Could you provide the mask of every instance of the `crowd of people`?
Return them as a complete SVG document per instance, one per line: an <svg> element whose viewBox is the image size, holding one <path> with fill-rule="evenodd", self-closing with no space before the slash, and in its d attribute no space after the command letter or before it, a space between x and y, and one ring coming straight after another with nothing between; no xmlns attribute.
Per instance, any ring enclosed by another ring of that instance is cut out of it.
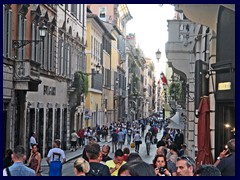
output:
<svg viewBox="0 0 240 180"><path fill-rule="evenodd" d="M80 129L77 133L74 129L71 134L71 145L70 150L75 152L77 148L83 148L82 157L76 159L73 165L74 175L79 176L235 176L235 139L231 139L228 143L228 149L222 151L214 164L208 164L200 165L197 169L195 160L189 156L186 143L184 145L184 137L180 130L173 130L164 128L164 125L157 122L139 121L131 123L113 123L109 126L103 125L102 127L98 126L93 129L89 127L86 129ZM16 146L14 150L7 150L6 155L3 161L3 176L41 176L40 170L42 158L35 138L35 133L32 133L30 140L30 154L26 164L27 154L23 146ZM49 176L62 176L62 166L66 161L65 153L61 148L61 144L60 140L56 139L53 144L53 148L49 150L46 161L49 165ZM155 154L151 164L144 161L139 152L142 143L146 143L146 153L149 157L152 147L156 148ZM160 131L163 127L163 135L161 139L157 140L157 135ZM135 152L130 151L130 145L134 143ZM110 152L114 153L113 159L109 155ZM104 142L102 146L98 143L102 141ZM126 143L127 147L123 148ZM149 124L151 128L147 128Z"/></svg>

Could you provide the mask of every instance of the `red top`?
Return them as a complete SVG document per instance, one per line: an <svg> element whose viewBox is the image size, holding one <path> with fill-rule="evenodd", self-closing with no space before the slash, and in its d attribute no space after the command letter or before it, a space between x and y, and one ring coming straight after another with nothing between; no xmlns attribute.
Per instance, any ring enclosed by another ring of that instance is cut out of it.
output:
<svg viewBox="0 0 240 180"><path fill-rule="evenodd" d="M125 161L127 161L128 157L128 154L124 154L123 159Z"/></svg>

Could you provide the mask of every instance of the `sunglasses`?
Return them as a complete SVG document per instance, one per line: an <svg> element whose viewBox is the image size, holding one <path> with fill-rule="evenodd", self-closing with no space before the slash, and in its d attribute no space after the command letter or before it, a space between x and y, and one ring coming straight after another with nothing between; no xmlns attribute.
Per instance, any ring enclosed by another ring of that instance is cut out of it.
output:
<svg viewBox="0 0 240 180"><path fill-rule="evenodd" d="M194 166L195 164L194 160L189 158L188 156L180 156L182 157L178 157L177 160L177 161L182 160L186 160L187 164L190 166Z"/></svg>

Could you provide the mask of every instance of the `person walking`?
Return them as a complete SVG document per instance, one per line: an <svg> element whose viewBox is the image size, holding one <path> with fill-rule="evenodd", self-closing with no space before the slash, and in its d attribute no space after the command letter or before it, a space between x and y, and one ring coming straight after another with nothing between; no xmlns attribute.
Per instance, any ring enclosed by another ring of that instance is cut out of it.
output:
<svg viewBox="0 0 240 180"><path fill-rule="evenodd" d="M107 139L108 135L108 126L106 124L103 129L103 130L105 141L106 143L108 141L108 137Z"/></svg>
<svg viewBox="0 0 240 180"><path fill-rule="evenodd" d="M19 145L15 147L12 155L12 159L14 163L10 166L4 169L3 170L3 176L35 176L35 171L32 169L24 165L24 161L26 160L26 152L23 146Z"/></svg>
<svg viewBox="0 0 240 180"><path fill-rule="evenodd" d="M36 137L36 133L34 132L32 132L29 140L29 146L30 150L32 150L32 146L33 144L37 144Z"/></svg>
<svg viewBox="0 0 240 180"><path fill-rule="evenodd" d="M145 140L146 148L147 155L150 155L150 151L151 141L151 133L152 132L148 131L145 136Z"/></svg>
<svg viewBox="0 0 240 180"><path fill-rule="evenodd" d="M131 141L132 131L131 127L128 127L127 130L127 145L130 145Z"/></svg>
<svg viewBox="0 0 240 180"><path fill-rule="evenodd" d="M41 154L37 151L39 150L39 146L37 144L33 144L32 147L31 155L30 156L28 160L28 166L35 171L36 176L41 176L40 170L41 164L41 159L42 161Z"/></svg>
<svg viewBox="0 0 240 180"><path fill-rule="evenodd" d="M144 136L145 127L144 123L141 123L141 135Z"/></svg>
<svg viewBox="0 0 240 180"><path fill-rule="evenodd" d="M120 129L118 133L118 148L121 149L122 149L122 147L124 143L124 134L121 128Z"/></svg>
<svg viewBox="0 0 240 180"><path fill-rule="evenodd" d="M117 149L118 138L118 134L116 133L116 129L114 129L112 135L111 133L112 141L112 153L114 153Z"/></svg>
<svg viewBox="0 0 240 180"><path fill-rule="evenodd" d="M73 130L73 132L71 134L71 147L70 151L76 151L77 140L80 138L77 134L75 130Z"/></svg>
<svg viewBox="0 0 240 180"><path fill-rule="evenodd" d="M79 147L82 148L83 148L85 144L85 140L84 131L85 133L84 129L80 129L77 134L78 134L79 138Z"/></svg>
<svg viewBox="0 0 240 180"><path fill-rule="evenodd" d="M142 143L141 138L141 136L138 130L135 135L133 140L135 143L135 152L139 153L140 144Z"/></svg>
<svg viewBox="0 0 240 180"><path fill-rule="evenodd" d="M49 176L61 176L62 174L62 164L66 163L66 158L65 153L60 147L61 143L59 139L57 139L54 141L53 148L49 150L46 161L49 165Z"/></svg>

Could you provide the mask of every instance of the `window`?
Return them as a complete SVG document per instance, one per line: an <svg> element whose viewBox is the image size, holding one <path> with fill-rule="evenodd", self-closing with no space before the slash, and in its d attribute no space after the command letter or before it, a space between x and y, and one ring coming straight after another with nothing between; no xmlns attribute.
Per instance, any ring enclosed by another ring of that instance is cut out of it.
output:
<svg viewBox="0 0 240 180"><path fill-rule="evenodd" d="M58 42L58 58L57 73L59 75L61 75L62 71L62 67L63 53L63 41L61 37Z"/></svg>
<svg viewBox="0 0 240 180"><path fill-rule="evenodd" d="M23 15L19 14L18 17L18 38L19 40L26 39L26 19ZM25 59L26 59L26 57L25 46L24 46L18 49L18 59L22 60Z"/></svg>
<svg viewBox="0 0 240 180"><path fill-rule="evenodd" d="M71 74L71 48L70 44L67 44L65 49L66 53L65 63L66 63L65 69L66 67L65 71L65 75L67 76Z"/></svg>
<svg viewBox="0 0 240 180"><path fill-rule="evenodd" d="M105 86L109 88L110 88L111 84L111 71L109 69L105 69Z"/></svg>
<svg viewBox="0 0 240 180"><path fill-rule="evenodd" d="M65 4L66 11L67 10L69 10L69 8L68 4Z"/></svg>
<svg viewBox="0 0 240 180"><path fill-rule="evenodd" d="M99 10L99 18L102 20L106 20L106 7L100 7Z"/></svg>
<svg viewBox="0 0 240 180"><path fill-rule="evenodd" d="M82 6L83 5L79 4L79 21L82 22L82 13L81 15L82 12L82 8L81 10Z"/></svg>
<svg viewBox="0 0 240 180"><path fill-rule="evenodd" d="M55 53L54 55L55 49L56 39L53 33L52 33L50 34L49 35L49 43L48 52L49 50L48 56L49 54L48 61L48 70L50 71L54 71L54 61Z"/></svg>
<svg viewBox="0 0 240 180"><path fill-rule="evenodd" d="M40 50L39 52L41 42L37 43L33 42L31 48L31 58L33 61L40 62L39 60L40 54ZM40 40L39 29L39 27L35 24L37 23L32 23L32 40Z"/></svg>
<svg viewBox="0 0 240 180"><path fill-rule="evenodd" d="M6 57L12 57L11 53L12 39L12 32L11 34L12 26L12 11L8 5L4 5L3 8L3 19L4 23L3 21L4 27L3 26L4 30L3 35L4 39L3 37L4 42L3 47L3 55Z"/></svg>
<svg viewBox="0 0 240 180"><path fill-rule="evenodd" d="M71 4L71 14L75 17L77 17L77 4Z"/></svg>
<svg viewBox="0 0 240 180"><path fill-rule="evenodd" d="M93 55L93 36L91 36L91 59Z"/></svg>

